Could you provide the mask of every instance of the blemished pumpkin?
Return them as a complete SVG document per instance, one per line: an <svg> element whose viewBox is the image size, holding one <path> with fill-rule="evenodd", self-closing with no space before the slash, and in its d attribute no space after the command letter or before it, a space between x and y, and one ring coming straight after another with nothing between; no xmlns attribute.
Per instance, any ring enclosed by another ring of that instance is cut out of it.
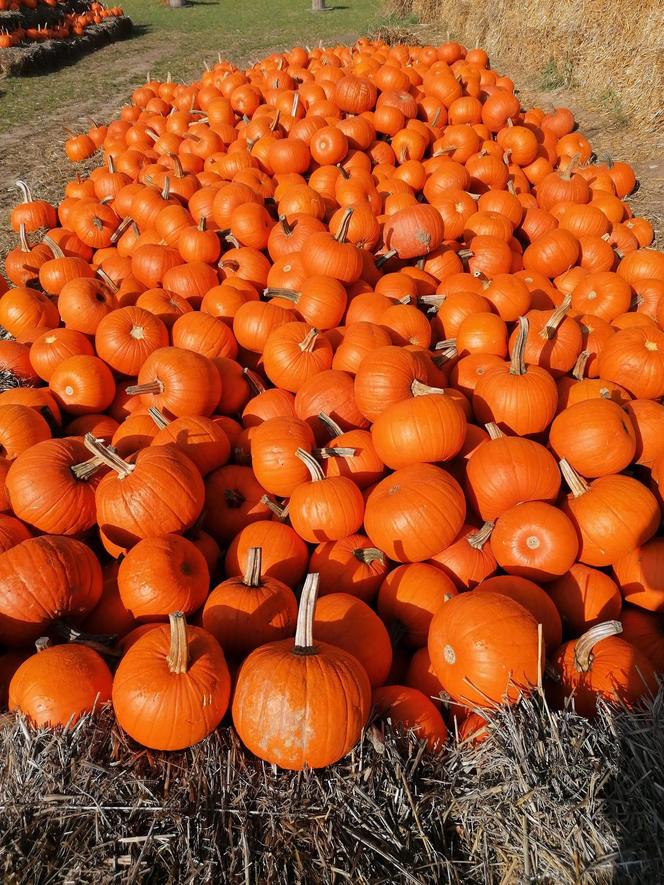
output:
<svg viewBox="0 0 664 885"><path fill-rule="evenodd" d="M143 746L158 750L180 750L198 743L219 725L229 705L231 681L224 654L216 639L204 629L187 625L183 613L170 613L169 624L149 629L128 648L119 664L113 681L112 700L116 719L125 732Z"/></svg>
<svg viewBox="0 0 664 885"><path fill-rule="evenodd" d="M259 758L285 769L321 768L334 763L347 754L357 742L369 716L371 705L371 689L368 675L356 658L342 649L324 642L314 642L313 625L318 578L313 574L308 576L302 591L295 638L264 644L246 658L238 674L232 705L233 724L244 745ZM272 714L266 719L263 713L267 702Z"/></svg>
<svg viewBox="0 0 664 885"><path fill-rule="evenodd" d="M10 711L18 711L25 715L34 727L73 726L81 716L97 710L110 700L113 678L108 666L98 653L82 644L68 643L47 648L31 656L20 665L14 674L9 685L8 707Z"/></svg>

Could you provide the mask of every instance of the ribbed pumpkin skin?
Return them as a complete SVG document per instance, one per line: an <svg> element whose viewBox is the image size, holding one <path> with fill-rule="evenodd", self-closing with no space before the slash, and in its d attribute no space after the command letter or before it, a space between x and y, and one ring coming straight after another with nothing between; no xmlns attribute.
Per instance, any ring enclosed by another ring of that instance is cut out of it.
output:
<svg viewBox="0 0 664 885"><path fill-rule="evenodd" d="M13 459L38 442L51 438L51 431L44 417L28 406L15 404L17 405L0 405L0 456Z"/></svg>
<svg viewBox="0 0 664 885"><path fill-rule="evenodd" d="M457 590L451 580L444 573L427 563L411 563L398 566L387 575L380 588L377 601L377 611L383 621L389 626L398 625L404 632L403 641L412 648L418 648L426 644L428 634L431 622L436 613L452 598L457 595Z"/></svg>
<svg viewBox="0 0 664 885"><path fill-rule="evenodd" d="M613 574L620 587L625 602L653 612L664 612L664 538L653 538L643 545L630 551L613 564Z"/></svg>
<svg viewBox="0 0 664 885"><path fill-rule="evenodd" d="M12 711L22 711L36 727L73 724L84 714L89 712L110 700L113 678L107 665L98 653L83 645L72 643L48 648L28 658L17 670L10 683L8 707Z"/></svg>
<svg viewBox="0 0 664 885"><path fill-rule="evenodd" d="M372 427L372 439L377 455L389 468L396 469L423 462L445 462L459 453L465 439L467 422L461 407L451 397L439 394L413 397L391 405L377 418Z"/></svg>
<svg viewBox="0 0 664 885"><path fill-rule="evenodd" d="M578 549L578 541L575 527L565 515L554 506L538 501L520 503L504 513L498 518L492 533L492 548L498 565L509 574L526 578L541 583L552 580L566 572L576 560Z"/></svg>
<svg viewBox="0 0 664 885"><path fill-rule="evenodd" d="M95 345L98 355L115 371L127 376L137 376L145 359L157 349L168 346L169 342L168 330L162 321L152 313L135 306L128 306L115 310L103 317L96 330L95 337Z"/></svg>
<svg viewBox="0 0 664 885"><path fill-rule="evenodd" d="M181 449L191 460L203 476L224 465L229 459L231 452L230 441L222 428L209 418L203 417L186 416L176 419L155 434L152 445L156 446L172 444Z"/></svg>
<svg viewBox="0 0 664 885"><path fill-rule="evenodd" d="M355 377L354 389L355 399L360 412L368 419L373 422L391 405L412 396L411 387L415 380L427 383L427 374L411 352L394 346L376 348L368 353L360 364Z"/></svg>
<svg viewBox="0 0 664 885"><path fill-rule="evenodd" d="M464 498L460 487L450 474L434 465L422 464L402 468L379 482L371 491L366 502L365 519L365 530L375 546L382 550L392 559L398 562L415 562L425 560L452 543L464 522L466 511Z"/></svg>
<svg viewBox="0 0 664 885"><path fill-rule="evenodd" d="M303 578L308 562L308 547L289 525L267 520L259 520L243 528L230 543L225 559L225 569L227 574L232 575L244 574L247 568L247 558L249 549L253 547L261 547L263 551L262 574L276 578L293 587Z"/></svg>
<svg viewBox="0 0 664 885"><path fill-rule="evenodd" d="M269 493L283 497L289 497L297 486L310 479L308 468L294 453L299 447L309 452L315 444L313 432L307 423L296 418L275 417L269 419L256 428L252 435L251 443L252 466L257 480Z"/></svg>
<svg viewBox="0 0 664 885"><path fill-rule="evenodd" d="M201 475L191 460L173 445L143 448L135 457L136 469L122 480L113 470L102 478L96 491L97 521L104 534L113 545L130 548L142 538L185 531L192 526L200 514L204 503L204 485ZM168 495L164 495L165 485L170 489Z"/></svg>
<svg viewBox="0 0 664 885"><path fill-rule="evenodd" d="M491 367L479 377L472 396L473 411L479 424L494 422L506 433L526 436L540 433L548 427L555 414L558 400L558 393L556 384L549 372L538 366L529 366L525 375L510 374L509 362L499 366Z"/></svg>
<svg viewBox="0 0 664 885"><path fill-rule="evenodd" d="M468 543L468 538L473 536L476 531L471 525L465 525L456 541L445 549L430 558L429 563L444 572L453 582L458 590L472 589L480 582L491 576L497 569L497 563L491 547L491 543L489 539L479 548L475 548Z"/></svg>
<svg viewBox="0 0 664 885"><path fill-rule="evenodd" d="M413 732L417 740L426 742L429 750L433 752L441 752L448 736L448 729L439 711L428 697L416 688L398 685L387 685L374 690L372 700L379 716L390 719L395 730L405 732Z"/></svg>
<svg viewBox="0 0 664 885"><path fill-rule="evenodd" d="M32 534L26 525L18 519L12 516L0 514L0 554L15 546L19 543L32 537Z"/></svg>
<svg viewBox="0 0 664 885"><path fill-rule="evenodd" d="M593 626L601 622L620 618L622 599L618 586L609 576L595 568L576 562L567 573L547 585L547 591L559 611L564 627L569 634L578 636Z"/></svg>
<svg viewBox="0 0 664 885"><path fill-rule="evenodd" d="M541 445L531 440L517 437L502 437L486 441L472 454L467 467L467 494L468 502L484 520L494 520L515 504L531 500L555 501L558 495L561 480L559 470L551 454Z"/></svg>
<svg viewBox="0 0 664 885"><path fill-rule="evenodd" d="M309 566L312 571L319 574L319 598L332 593L342 593L354 596L367 603L372 603L384 578L389 570L389 566L384 556L365 562L356 556L355 552L372 546L370 541L365 535L353 534L336 542L324 542L318 545L311 555Z"/></svg>
<svg viewBox="0 0 664 885"><path fill-rule="evenodd" d="M318 600L315 611L313 627L314 642L322 641L343 649L353 655L364 667L370 680L372 687L383 685L388 677L392 662L392 648L388 632L383 623L373 610L360 599L345 593L331 593Z"/></svg>
<svg viewBox="0 0 664 885"><path fill-rule="evenodd" d="M593 478L620 472L633 461L636 450L636 435L630 416L614 402L597 398L577 403L564 410L554 420L549 431L549 445L558 458L565 458L581 476Z"/></svg>
<svg viewBox="0 0 664 885"><path fill-rule="evenodd" d="M618 383L638 399L657 399L664 395L664 332L654 326L649 327L622 329L608 341L599 356L598 364L599 374L601 378Z"/></svg>
<svg viewBox="0 0 664 885"><path fill-rule="evenodd" d="M334 763L347 754L356 743L368 718L371 706L371 687L366 671L351 654L327 643L317 642L314 654L298 654L294 649L294 641L290 639L264 645L254 651L244 662L239 672L232 705L233 724L240 738L247 748L259 758L290 770L301 770L305 765L311 768L321 768Z"/></svg>
<svg viewBox="0 0 664 885"><path fill-rule="evenodd" d="M617 636L611 636L597 642L593 647L591 669L586 672L579 672L575 666L575 641L570 641L561 646L551 660L551 664L560 681L554 685L550 692L559 704L573 694L575 710L582 716L594 717L598 698L632 707L643 697L656 697L658 686L655 670L649 660L637 647Z"/></svg>
<svg viewBox="0 0 664 885"><path fill-rule="evenodd" d="M532 614L538 624L542 624L543 639L548 652L557 649L562 640L562 624L560 616L554 604L545 590L529 579L511 575L501 575L492 577L481 583L474 589L478 592L485 592L498 593L516 601Z"/></svg>
<svg viewBox="0 0 664 885"><path fill-rule="evenodd" d="M179 750L197 743L213 731L221 721L228 707L230 695L230 676L223 652L217 641L205 630L191 626L186 627L189 662L187 672L182 674L171 673L167 662L170 646L170 629L167 624L148 630L127 650L117 669L113 684L112 701L118 724L135 740L146 747L158 750Z"/></svg>
<svg viewBox="0 0 664 885"><path fill-rule="evenodd" d="M664 673L664 620L661 614L656 614L639 609L626 606L622 612L621 619L623 630L622 635L625 640L631 643L641 651L649 660L654 668L659 674Z"/></svg>
<svg viewBox="0 0 664 885"><path fill-rule="evenodd" d="M103 475L104 467L88 480L80 481L74 477L70 467L84 462L90 458L90 454L78 438L46 440L33 446L21 454L13 463L7 476L7 489L14 512L20 518L37 529L50 534L77 535L90 529L96 521L95 500L95 491Z"/></svg>
<svg viewBox="0 0 664 885"><path fill-rule="evenodd" d="M580 562L597 567L612 565L635 548L649 540L656 531L661 519L660 509L654 496L646 487L633 478L622 475L599 477L591 483L589 492L577 497L570 494L561 504L561 508L576 526L580 544L578 557Z"/></svg>
<svg viewBox="0 0 664 885"><path fill-rule="evenodd" d="M538 663L544 664L538 657L538 635L537 624L532 614L515 601L497 593L478 593L474 591L456 597L448 602L435 617L431 625L428 644L433 669L444 688L454 700L474 706L485 707L506 701L513 703L523 690L527 692L538 682Z"/></svg>
<svg viewBox="0 0 664 885"><path fill-rule="evenodd" d="M292 492L289 505L289 516L293 527L300 537L310 543L339 540L358 531L362 525L364 513L364 501L361 491L351 479L343 476L336 476L300 484Z"/></svg>
<svg viewBox="0 0 664 885"><path fill-rule="evenodd" d="M47 631L54 619L83 616L96 605L102 593L102 573L98 560L87 546L76 540L66 537L54 535L28 539L0 555L0 642L11 648L20 648L30 644Z"/></svg>

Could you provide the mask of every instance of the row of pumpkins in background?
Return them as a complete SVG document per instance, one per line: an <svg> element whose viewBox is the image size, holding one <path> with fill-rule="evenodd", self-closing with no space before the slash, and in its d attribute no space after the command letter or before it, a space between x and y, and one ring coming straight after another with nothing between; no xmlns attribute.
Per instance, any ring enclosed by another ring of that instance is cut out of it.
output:
<svg viewBox="0 0 664 885"><path fill-rule="evenodd" d="M636 183L628 164L597 165L569 110L522 110L510 80L491 71L485 52L459 46L393 47L364 40L353 46L272 55L243 72L221 61L190 86L152 81L137 89L117 119L67 143L70 157L100 148L105 162L88 177L71 180L57 208L24 192L10 219L20 243L5 258L10 288L0 301L0 322L16 340L0 341L0 365L28 385L0 393L0 642L9 650L0 660L11 707L39 724L63 723L111 697L121 728L148 748L177 749L196 743L220 723L229 707L240 739L259 757L288 768L329 765L354 747L372 707L440 750L450 727L480 740L487 711L541 684L556 705L573 695L578 712L593 715L598 695L630 704L657 691L657 673L664 671L661 505L664 479L664 255L651 249L652 227L624 202Z"/></svg>
<svg viewBox="0 0 664 885"><path fill-rule="evenodd" d="M109 8L98 2L92 2L88 11L82 13L68 12L63 9L62 20L56 24L39 24L27 27L12 27L0 28L0 48L11 48L26 43L65 39L71 37L78 37L85 34L86 28L92 25L99 24L107 18L120 17L124 14L122 8L118 6ZM0 0L0 12L3 8L12 9L12 5L2 6L3 0ZM58 2L46 4L57 8ZM36 8L35 5L28 8Z"/></svg>

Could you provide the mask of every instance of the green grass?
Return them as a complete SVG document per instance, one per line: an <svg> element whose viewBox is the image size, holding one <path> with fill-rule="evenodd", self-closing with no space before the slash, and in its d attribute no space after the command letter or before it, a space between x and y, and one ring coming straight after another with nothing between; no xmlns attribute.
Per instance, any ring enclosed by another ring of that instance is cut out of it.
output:
<svg viewBox="0 0 664 885"><path fill-rule="evenodd" d="M541 73L540 86L543 90L550 91L565 87L570 87L573 82L573 65L571 60L558 61L551 58Z"/></svg>
<svg viewBox="0 0 664 885"><path fill-rule="evenodd" d="M136 34L131 38L84 57L74 64L44 75L8 79L0 85L0 118L5 136L13 127L69 123L86 113L101 113L110 105L117 105L149 73L162 78L169 70L174 78L193 79L201 72L205 60L215 61L218 53L238 63L256 59L270 49L285 48L298 44L315 45L353 37L367 31L376 24L376 4L368 0L339 0L338 7L333 0L328 0L329 11L312 14L309 0L196 0L187 8L171 9L154 0L126 0L121 4L136 26Z"/></svg>

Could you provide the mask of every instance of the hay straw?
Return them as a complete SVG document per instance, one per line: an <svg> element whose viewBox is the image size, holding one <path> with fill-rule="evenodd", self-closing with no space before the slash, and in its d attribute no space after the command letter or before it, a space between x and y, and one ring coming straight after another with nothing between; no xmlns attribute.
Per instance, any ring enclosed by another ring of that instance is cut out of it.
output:
<svg viewBox="0 0 664 885"><path fill-rule="evenodd" d="M7 716L0 720L0 868L9 883L106 882L353 883L534 882L661 882L664 875L664 824L663 819L664 721L661 696L645 710L632 714L602 706L594 724L569 712L551 713L538 696L496 714L489 740L477 748L452 745L444 757L432 757L417 745L372 725L361 744L340 764L321 772L284 773L246 756L230 728L223 728L189 751L167 755L140 750L119 733L108 709L96 721L83 720L69 733L30 730L24 722Z"/></svg>

